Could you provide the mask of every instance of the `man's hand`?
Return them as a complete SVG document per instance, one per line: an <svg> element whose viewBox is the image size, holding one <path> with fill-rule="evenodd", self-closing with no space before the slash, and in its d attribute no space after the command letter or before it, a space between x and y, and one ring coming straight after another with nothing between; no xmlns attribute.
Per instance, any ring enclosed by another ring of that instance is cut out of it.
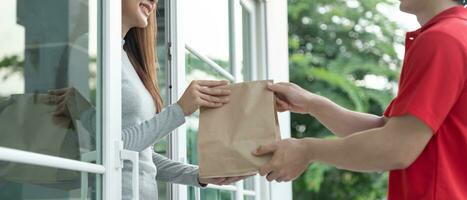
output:
<svg viewBox="0 0 467 200"><path fill-rule="evenodd" d="M270 83L268 85L268 89L274 92L276 96L276 104L278 111L282 112L285 111L289 111L297 113L307 114L311 112L312 104L322 98L322 97L309 92L300 87L292 83L283 82L274 84Z"/></svg>
<svg viewBox="0 0 467 200"><path fill-rule="evenodd" d="M379 128L385 125L386 119L383 117L370 114L362 113L351 111L338 105L326 98L307 91L292 83L278 83L276 84L269 84L268 89L274 92L276 97L276 107L279 112L288 111L305 114L309 114L318 120L332 132L339 137L344 137L354 133L375 128Z"/></svg>
<svg viewBox="0 0 467 200"><path fill-rule="evenodd" d="M223 185L228 185L236 182L246 178L250 176L240 176L238 177L232 177L214 178L198 178L198 182L201 184L208 185L206 184Z"/></svg>
<svg viewBox="0 0 467 200"><path fill-rule="evenodd" d="M306 145L302 140L297 139L289 138L271 144L259 146L259 147L251 153L256 156L260 156L269 154L273 154L271 161L259 169L259 174L262 176L267 176L267 180L270 181L276 180L278 182L286 181L290 181L295 179L303 173L307 168L311 161L310 156L310 152L307 152Z"/></svg>

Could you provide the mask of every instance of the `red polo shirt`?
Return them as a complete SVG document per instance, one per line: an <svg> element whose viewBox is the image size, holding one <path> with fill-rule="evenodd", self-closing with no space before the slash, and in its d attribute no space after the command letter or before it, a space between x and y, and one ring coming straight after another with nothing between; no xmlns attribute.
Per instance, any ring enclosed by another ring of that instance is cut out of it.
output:
<svg viewBox="0 0 467 200"><path fill-rule="evenodd" d="M433 136L421 154L412 165L405 169L390 171L388 200L467 200L467 65L467 9L459 6L445 10L433 18L417 31L407 33L406 40L406 53L400 79L397 97L392 101L385 112L385 116L390 117L405 115L412 115L421 120L433 130Z"/></svg>

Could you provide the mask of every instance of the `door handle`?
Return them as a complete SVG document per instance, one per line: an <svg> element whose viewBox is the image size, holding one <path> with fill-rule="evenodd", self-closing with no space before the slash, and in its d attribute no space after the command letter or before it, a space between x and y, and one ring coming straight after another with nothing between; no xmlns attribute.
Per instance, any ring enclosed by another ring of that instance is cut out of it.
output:
<svg viewBox="0 0 467 200"><path fill-rule="evenodd" d="M139 200L139 152L122 149L121 151L120 149L120 156L122 164L123 166L123 161L127 160L128 161L132 162L132 194L133 200Z"/></svg>

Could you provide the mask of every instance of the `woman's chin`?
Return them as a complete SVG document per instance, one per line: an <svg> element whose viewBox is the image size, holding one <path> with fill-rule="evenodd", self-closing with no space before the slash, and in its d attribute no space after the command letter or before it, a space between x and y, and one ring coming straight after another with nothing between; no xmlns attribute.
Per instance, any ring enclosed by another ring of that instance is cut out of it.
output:
<svg viewBox="0 0 467 200"><path fill-rule="evenodd" d="M140 28L146 28L148 25L148 23L149 22L145 21L141 24Z"/></svg>
<svg viewBox="0 0 467 200"><path fill-rule="evenodd" d="M142 17L138 19L137 22L136 27L140 28L144 28L148 26L148 20L145 16L144 18Z"/></svg>

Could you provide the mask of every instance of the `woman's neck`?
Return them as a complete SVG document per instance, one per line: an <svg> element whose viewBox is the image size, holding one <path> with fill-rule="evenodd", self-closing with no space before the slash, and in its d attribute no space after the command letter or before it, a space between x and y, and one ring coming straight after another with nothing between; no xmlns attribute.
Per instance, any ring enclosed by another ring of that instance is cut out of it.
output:
<svg viewBox="0 0 467 200"><path fill-rule="evenodd" d="M122 36L121 36L123 40L129 30L128 26L127 26L123 24L122 25Z"/></svg>

